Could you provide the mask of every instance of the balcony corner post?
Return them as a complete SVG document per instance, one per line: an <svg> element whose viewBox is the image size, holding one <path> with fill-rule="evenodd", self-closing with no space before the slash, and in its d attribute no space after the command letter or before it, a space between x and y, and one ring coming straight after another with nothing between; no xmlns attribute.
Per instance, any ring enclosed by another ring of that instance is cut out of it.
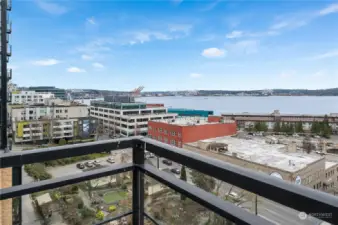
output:
<svg viewBox="0 0 338 225"><path fill-rule="evenodd" d="M140 171L138 167L134 167L133 172L133 197L132 195L133 200L132 205L133 209L133 225L144 225L144 174ZM140 165L144 164L144 144L142 141L138 140L134 140L133 143L133 161L134 165Z"/></svg>

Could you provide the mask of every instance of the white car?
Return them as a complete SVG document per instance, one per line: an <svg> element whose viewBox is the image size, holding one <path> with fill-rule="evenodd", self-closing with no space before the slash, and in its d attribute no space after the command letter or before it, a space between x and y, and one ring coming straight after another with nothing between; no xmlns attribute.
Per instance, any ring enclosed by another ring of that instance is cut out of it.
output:
<svg viewBox="0 0 338 225"><path fill-rule="evenodd" d="M107 162L111 163L115 163L114 158L113 157L109 157L107 160Z"/></svg>
<svg viewBox="0 0 338 225"><path fill-rule="evenodd" d="M96 166L102 165L100 164L102 163L98 160L96 160L92 163Z"/></svg>

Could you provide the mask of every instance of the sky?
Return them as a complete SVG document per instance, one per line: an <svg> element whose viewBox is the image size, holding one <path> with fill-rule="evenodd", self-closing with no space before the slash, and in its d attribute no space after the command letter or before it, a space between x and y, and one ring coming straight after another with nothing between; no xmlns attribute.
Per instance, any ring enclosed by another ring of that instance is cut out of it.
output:
<svg viewBox="0 0 338 225"><path fill-rule="evenodd" d="M11 16L13 31L10 40L13 50L9 65L13 70L13 82L21 86L55 86L60 88L97 89L129 91L144 85L146 91L209 90L250 90L255 89L294 88L317 89L338 87L338 1L272 0L251 1L237 0L226 1L216 0L200 1L184 0L121 1L109 0L60 0L56 1L40 0L13 0Z"/></svg>

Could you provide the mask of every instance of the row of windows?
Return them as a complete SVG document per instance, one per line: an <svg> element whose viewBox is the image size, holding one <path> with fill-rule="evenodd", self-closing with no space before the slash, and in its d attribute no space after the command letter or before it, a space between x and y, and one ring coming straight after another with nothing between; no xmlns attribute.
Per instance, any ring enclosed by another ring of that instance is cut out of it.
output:
<svg viewBox="0 0 338 225"><path fill-rule="evenodd" d="M157 136L148 135L149 137L162 142L173 145L178 147L182 147L182 142L180 141L175 142L177 141L173 139L168 139L167 137Z"/></svg>
<svg viewBox="0 0 338 225"><path fill-rule="evenodd" d="M159 128L154 128L154 131L156 131L160 133L165 133L163 134L168 135L168 131L169 132L171 136L174 136L178 135L176 136L181 137L181 133L179 132L173 131L169 131L165 129ZM149 130L153 130L153 129L150 125L148 128Z"/></svg>

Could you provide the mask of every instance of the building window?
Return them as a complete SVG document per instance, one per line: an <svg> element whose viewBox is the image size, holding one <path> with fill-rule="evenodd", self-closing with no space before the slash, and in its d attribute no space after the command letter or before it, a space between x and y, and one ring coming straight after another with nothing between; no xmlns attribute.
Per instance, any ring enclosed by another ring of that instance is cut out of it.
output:
<svg viewBox="0 0 338 225"><path fill-rule="evenodd" d="M178 141L177 147L178 145L178 147L182 147L182 145L181 141Z"/></svg>
<svg viewBox="0 0 338 225"><path fill-rule="evenodd" d="M175 140L171 140L170 142L172 145L176 145L176 141Z"/></svg>
<svg viewBox="0 0 338 225"><path fill-rule="evenodd" d="M162 128L159 128L158 131L161 132L162 132Z"/></svg>
<svg viewBox="0 0 338 225"><path fill-rule="evenodd" d="M179 131L178 133L178 137L181 137L181 133Z"/></svg>
<svg viewBox="0 0 338 225"><path fill-rule="evenodd" d="M171 134L172 136L176 136L176 132L174 131L172 131Z"/></svg>
<svg viewBox="0 0 338 225"><path fill-rule="evenodd" d="M153 138L152 137L149 133L148 136L149 138Z"/></svg>
<svg viewBox="0 0 338 225"><path fill-rule="evenodd" d="M149 128L147 129L152 130L152 127L150 126L147 127Z"/></svg>
<svg viewBox="0 0 338 225"><path fill-rule="evenodd" d="M56 113L59 113L59 110L56 110Z"/></svg>
<svg viewBox="0 0 338 225"><path fill-rule="evenodd" d="M160 136L158 136L158 141L162 141L162 137Z"/></svg>
<svg viewBox="0 0 338 225"><path fill-rule="evenodd" d="M165 128L164 130L164 134L166 134L167 136L168 132ZM338 171L338 168L337 169Z"/></svg>
<svg viewBox="0 0 338 225"><path fill-rule="evenodd" d="M65 113L68 113L68 110L66 108Z"/></svg>
<svg viewBox="0 0 338 225"><path fill-rule="evenodd" d="M164 142L167 143L168 143L168 138L164 137ZM338 181L338 176L337 179Z"/></svg>

